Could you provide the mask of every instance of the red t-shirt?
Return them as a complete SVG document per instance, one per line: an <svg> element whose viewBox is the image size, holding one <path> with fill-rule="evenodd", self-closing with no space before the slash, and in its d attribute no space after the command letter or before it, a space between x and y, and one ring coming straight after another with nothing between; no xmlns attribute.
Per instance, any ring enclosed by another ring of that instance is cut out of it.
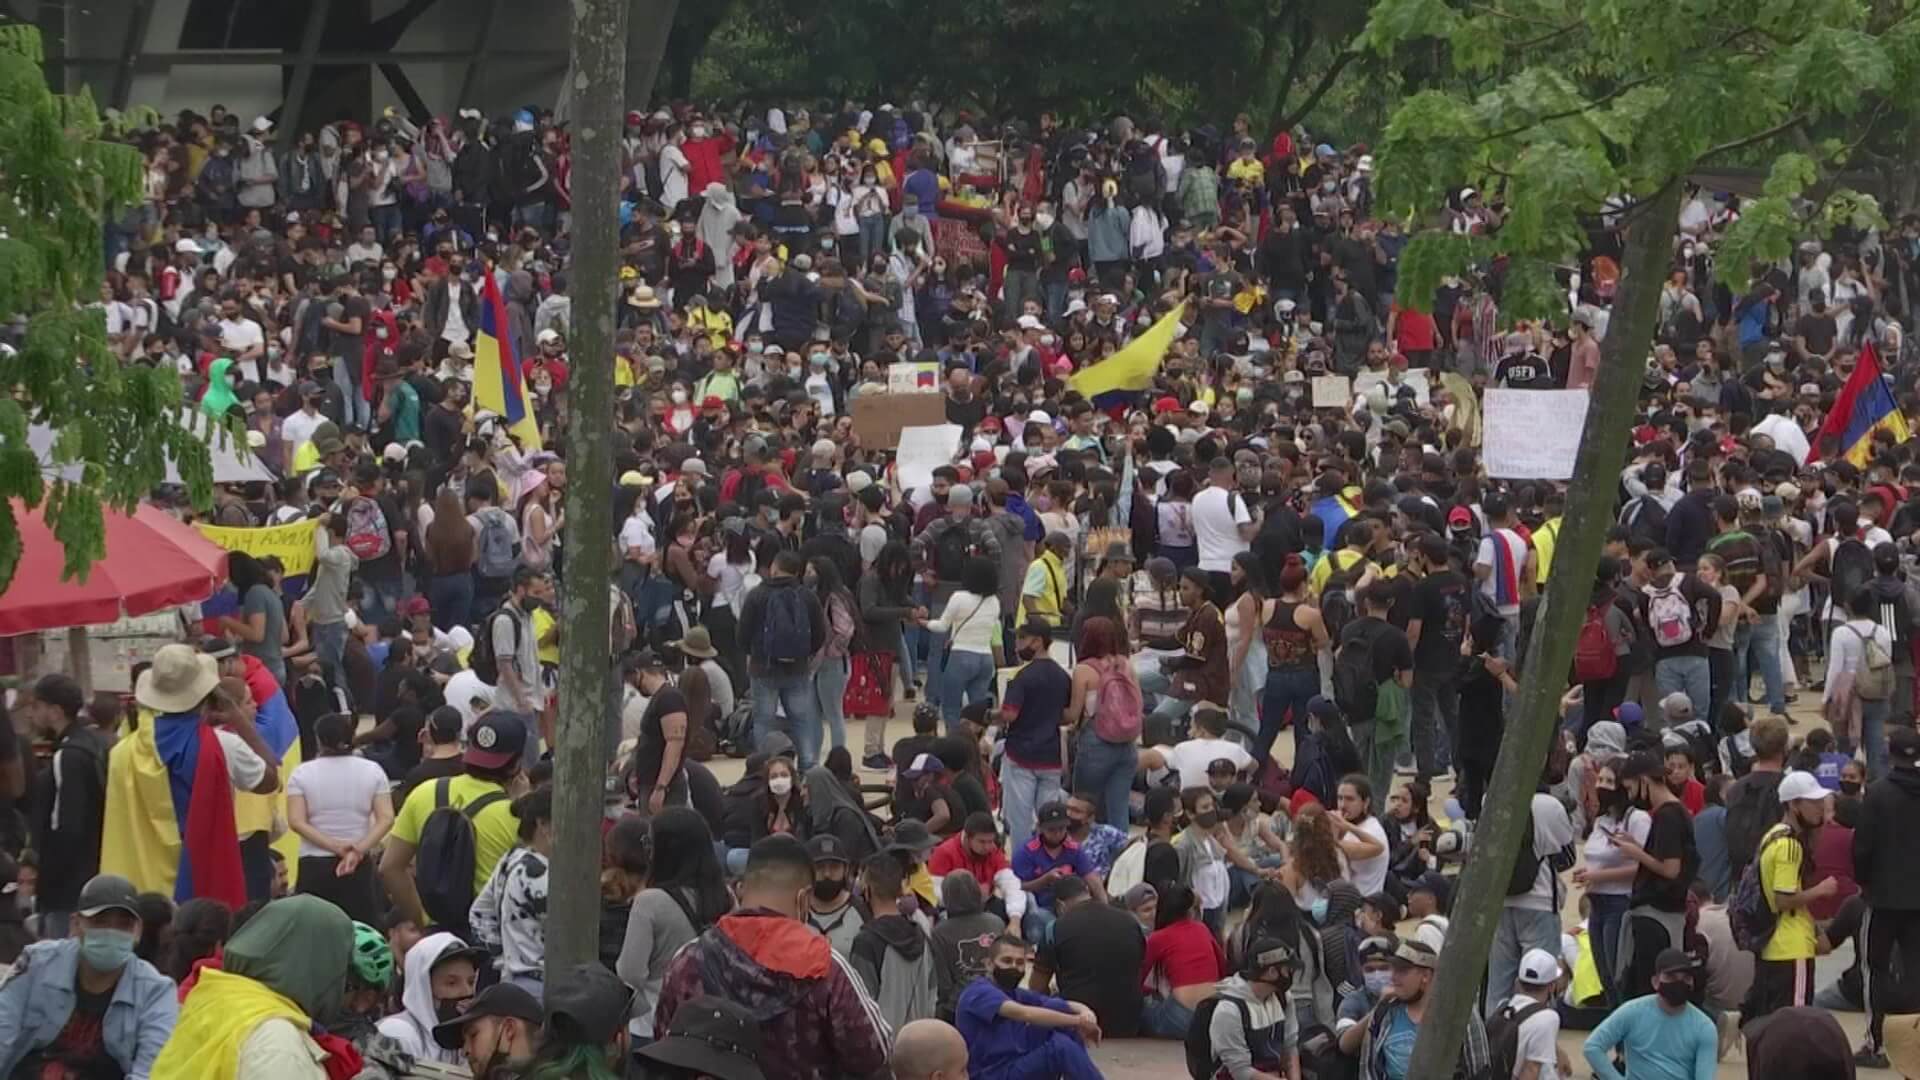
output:
<svg viewBox="0 0 1920 1080"><path fill-rule="evenodd" d="M975 856L964 844L964 833L956 833L939 844L930 854L927 864L928 873L935 878L943 878L946 874L963 869L968 871L980 885L984 894L991 894L994 879L999 871L1011 869L1007 855L996 846L984 857Z"/></svg>
<svg viewBox="0 0 1920 1080"><path fill-rule="evenodd" d="M1173 989L1196 984L1218 982L1226 972L1226 958L1221 945L1204 923L1195 918L1185 918L1153 933L1148 937L1142 965L1142 984L1145 989L1152 989L1152 977L1156 969L1160 969Z"/></svg>
<svg viewBox="0 0 1920 1080"><path fill-rule="evenodd" d="M1398 317L1395 323L1395 345L1400 352L1407 353L1432 350L1436 348L1437 329L1433 317L1429 314L1395 306Z"/></svg>

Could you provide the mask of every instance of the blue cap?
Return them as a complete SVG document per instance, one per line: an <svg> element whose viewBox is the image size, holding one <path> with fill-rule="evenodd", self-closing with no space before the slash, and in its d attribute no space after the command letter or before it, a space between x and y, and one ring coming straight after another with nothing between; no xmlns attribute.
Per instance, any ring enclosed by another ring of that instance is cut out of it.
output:
<svg viewBox="0 0 1920 1080"><path fill-rule="evenodd" d="M1614 719L1625 728L1632 729L1641 726L1644 720L1644 713L1640 704L1636 702L1625 702L1614 710Z"/></svg>

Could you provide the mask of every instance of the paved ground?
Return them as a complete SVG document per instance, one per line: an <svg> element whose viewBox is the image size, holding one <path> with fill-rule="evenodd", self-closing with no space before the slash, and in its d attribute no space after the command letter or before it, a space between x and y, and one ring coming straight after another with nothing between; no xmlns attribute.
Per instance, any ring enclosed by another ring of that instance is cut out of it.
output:
<svg viewBox="0 0 1920 1080"><path fill-rule="evenodd" d="M1181 1043L1137 1039L1112 1041L1094 1049L1093 1058L1106 1076L1121 1080L1171 1080L1186 1073ZM1790 710L1797 722L1792 732L1796 738L1825 723L1819 717L1819 693L1802 691L1800 699ZM1592 1073L1583 1060L1582 1048L1586 1032L1562 1032L1561 1045L1573 1067L1573 1078L1588 1078ZM1828 985L1852 961L1850 948L1819 960L1817 985ZM1736 1046L1721 1063L1715 1080L1743 1080L1749 1075L1743 1049ZM887 723L885 745L911 734L911 706L901 702ZM716 759L708 764L723 784L734 782L744 769L739 759ZM1856 1046L1864 1037L1866 1017L1859 1013L1836 1013L1837 1018ZM847 745L857 753L863 742L866 721L847 722ZM1865 1069L1857 1074L1864 1080L1900 1080L1893 1071ZM1434 784L1436 808L1451 794L1451 783L1442 779ZM1283 737L1274 749L1277 757L1290 764L1291 740ZM863 769L862 778L868 782L880 782L886 774Z"/></svg>

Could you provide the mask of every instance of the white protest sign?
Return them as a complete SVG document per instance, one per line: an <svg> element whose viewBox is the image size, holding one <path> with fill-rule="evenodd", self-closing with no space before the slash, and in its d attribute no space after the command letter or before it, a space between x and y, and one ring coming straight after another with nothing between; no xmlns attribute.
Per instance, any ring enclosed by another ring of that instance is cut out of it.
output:
<svg viewBox="0 0 1920 1080"><path fill-rule="evenodd" d="M939 391L939 365L935 363L917 363L897 362L887 367L888 393L896 394L911 393L933 393Z"/></svg>
<svg viewBox="0 0 1920 1080"><path fill-rule="evenodd" d="M1312 377L1312 406L1316 408L1348 408L1352 401L1352 384L1350 379L1343 375L1324 375Z"/></svg>
<svg viewBox="0 0 1920 1080"><path fill-rule="evenodd" d="M930 486L934 468L953 464L963 430L958 424L932 425L901 428L896 451L896 476L902 490L911 490Z"/></svg>
<svg viewBox="0 0 1920 1080"><path fill-rule="evenodd" d="M1484 457L1489 476L1507 479L1571 479L1589 402L1588 390L1544 390L1488 389L1484 399Z"/></svg>
<svg viewBox="0 0 1920 1080"><path fill-rule="evenodd" d="M1387 383L1390 403L1393 395L1397 394L1398 386L1387 379L1386 375L1380 372L1362 370L1353 377L1352 389L1356 396L1366 395L1375 384ZM1423 369L1410 369L1403 373L1398 385L1405 385L1413 388L1417 405L1424 406L1429 404L1430 390L1427 372Z"/></svg>

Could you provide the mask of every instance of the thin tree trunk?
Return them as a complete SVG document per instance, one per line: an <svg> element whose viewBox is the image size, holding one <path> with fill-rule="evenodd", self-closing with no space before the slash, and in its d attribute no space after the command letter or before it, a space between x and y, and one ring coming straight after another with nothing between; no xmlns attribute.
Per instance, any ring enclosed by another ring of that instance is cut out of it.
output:
<svg viewBox="0 0 1920 1080"><path fill-rule="evenodd" d="M596 959L604 781L606 766L604 730L618 715L611 709L609 629L613 531L608 491L612 490L614 283L617 273L618 199L627 51L627 0L573 0L572 54L566 90L573 108L572 277L574 378L578 386L605 390L574 393L566 441L567 482L562 641L555 767L554 848L546 938L547 985L556 985L571 966Z"/></svg>
<svg viewBox="0 0 1920 1080"><path fill-rule="evenodd" d="M1565 684L1575 641L1594 586L1593 572L1613 517L1617 481L1645 359L1653 341L1661 283L1671 256L1670 239L1679 209L1680 184L1676 179L1640 207L1627 239L1620 289L1591 397L1547 592L1524 650L1524 669L1474 836L1473 852L1462 876L1437 976L1426 996L1426 1006L1408 1069L1409 1077L1452 1077L1470 1014L1475 1010L1519 845L1531 842L1529 807L1556 724L1557 703ZM1496 996L1511 988L1494 987Z"/></svg>

